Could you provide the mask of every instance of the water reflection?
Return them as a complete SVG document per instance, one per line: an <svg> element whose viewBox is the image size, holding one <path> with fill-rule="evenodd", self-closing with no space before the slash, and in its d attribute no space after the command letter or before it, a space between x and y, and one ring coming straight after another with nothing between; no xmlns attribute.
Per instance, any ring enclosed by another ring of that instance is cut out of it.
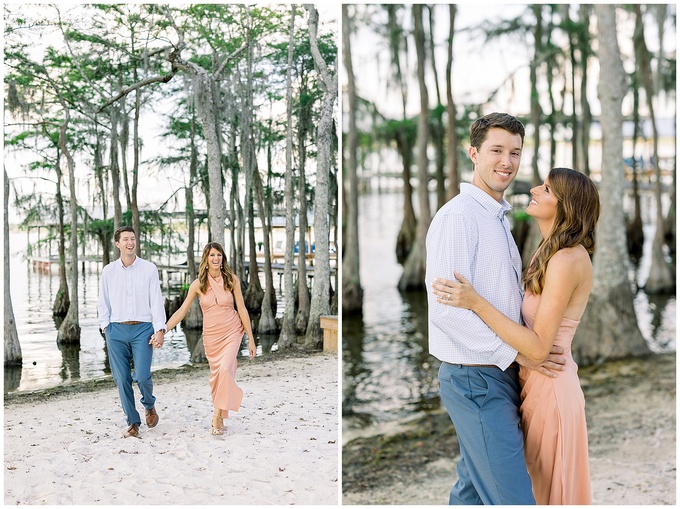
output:
<svg viewBox="0 0 680 509"><path fill-rule="evenodd" d="M259 334L257 344L258 342L257 349L258 353L264 354L273 352L277 350L278 334ZM245 356L249 356L248 344L248 340L245 335L242 342L241 355Z"/></svg>
<svg viewBox="0 0 680 509"><path fill-rule="evenodd" d="M205 359L205 356L203 352L202 331L201 329L187 329L189 328L183 330L184 333L188 351L191 352L191 362L196 362L199 360L204 363Z"/></svg>
<svg viewBox="0 0 680 509"><path fill-rule="evenodd" d="M427 336L427 298L425 292L405 292L400 294L402 301L400 308L395 310L395 320L381 323L373 323L360 317L350 319L343 317L343 417L364 424L380 420L402 416L438 405L437 380L433 374L440 364L429 355Z"/></svg>
<svg viewBox="0 0 680 509"><path fill-rule="evenodd" d="M428 350L427 321L427 292L421 292L406 292L402 293L405 305L402 316L402 326L408 335L412 329L411 336L414 340L415 347L412 352L414 363L413 380L416 382L412 388L412 398L414 402L414 410L428 410L439 406L438 382L436 377L432 378L432 369L436 364L437 370L440 363L430 355Z"/></svg>
<svg viewBox="0 0 680 509"><path fill-rule="evenodd" d="M6 392L18 389L21 383L22 371L22 366L4 366L4 391Z"/></svg>
<svg viewBox="0 0 680 509"><path fill-rule="evenodd" d="M343 382L342 416L355 416L359 415L356 409L357 386L361 384L363 380L370 376L370 369L363 361L364 339L366 335L364 328L364 323L362 319L350 318L343 316L342 327Z"/></svg>
<svg viewBox="0 0 680 509"><path fill-rule="evenodd" d="M359 197L361 278L364 294L363 315L343 316L343 426L346 430L409 416L415 412L439 406L437 373L440 362L428 353L427 330L427 304L425 291L400 293L396 286L403 269L396 260L395 245L402 218L403 198L399 193L363 195ZM667 296L648 296L641 290L636 293L634 305L641 332L654 352L671 352L676 350L675 329L676 298ZM646 241L643 258L630 275L643 284L649 272L650 252L654 226L645 224ZM646 219L653 219L656 215L646 214Z"/></svg>
<svg viewBox="0 0 680 509"><path fill-rule="evenodd" d="M80 379L80 346L78 345L58 343L58 347L62 355L62 361L60 373L61 380L64 381Z"/></svg>
<svg viewBox="0 0 680 509"><path fill-rule="evenodd" d="M639 290L634 299L634 306L640 330L651 351L655 353L660 353L676 351L676 298L670 298L666 295L649 295Z"/></svg>

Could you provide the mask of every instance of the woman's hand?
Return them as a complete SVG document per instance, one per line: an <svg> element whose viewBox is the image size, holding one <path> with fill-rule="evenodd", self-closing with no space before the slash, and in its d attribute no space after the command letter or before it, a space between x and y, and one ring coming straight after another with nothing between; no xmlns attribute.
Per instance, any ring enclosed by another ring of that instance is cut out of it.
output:
<svg viewBox="0 0 680 509"><path fill-rule="evenodd" d="M161 331L157 331L152 335L150 339L149 344L151 344L153 348L160 348L163 346L164 342L164 333Z"/></svg>
<svg viewBox="0 0 680 509"><path fill-rule="evenodd" d="M249 348L250 360L251 360L255 357L256 353L256 347L255 342L251 339L249 337Z"/></svg>
<svg viewBox="0 0 680 509"><path fill-rule="evenodd" d="M474 310L476 305L479 301L480 297L470 283L463 276L456 272L453 273L458 281L453 281L442 278L438 278L433 282L432 286L434 290L434 294L438 297L437 301L443 304L466 309Z"/></svg>

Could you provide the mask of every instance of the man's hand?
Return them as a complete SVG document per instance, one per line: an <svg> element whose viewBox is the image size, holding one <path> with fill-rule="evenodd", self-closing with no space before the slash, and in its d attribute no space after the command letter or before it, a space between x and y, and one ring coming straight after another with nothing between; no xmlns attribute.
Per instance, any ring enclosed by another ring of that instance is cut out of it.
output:
<svg viewBox="0 0 680 509"><path fill-rule="evenodd" d="M549 377L556 378L559 371L564 371L567 358L563 356L565 349L554 344L550 353L546 359L541 363L536 363L530 360L521 353L517 353L516 361L521 365L528 368L533 369Z"/></svg>
<svg viewBox="0 0 680 509"><path fill-rule="evenodd" d="M154 348L159 348L163 346L164 340L164 332L163 330L159 330L151 336L151 338L149 342L153 347Z"/></svg>

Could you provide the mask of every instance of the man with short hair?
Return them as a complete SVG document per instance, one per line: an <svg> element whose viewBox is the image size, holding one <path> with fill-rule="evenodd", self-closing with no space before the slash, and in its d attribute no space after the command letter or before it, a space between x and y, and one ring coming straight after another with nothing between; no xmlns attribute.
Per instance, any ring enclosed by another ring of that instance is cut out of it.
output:
<svg viewBox="0 0 680 509"><path fill-rule="evenodd" d="M146 424L150 428L155 427L159 420L155 407L151 369L153 347L161 347L166 329L166 318L157 267L152 263L137 257L135 253L136 241L134 228L122 225L114 234L115 245L120 251L120 258L104 267L101 275L98 308L99 329L105 334L111 368L128 424L124 437L138 437L141 420L134 401L133 380L137 383L142 396L141 402L145 409ZM130 370L131 359L134 365L134 378ZM150 341L155 330L157 341Z"/></svg>
<svg viewBox="0 0 680 509"><path fill-rule="evenodd" d="M471 126L469 155L474 167L472 182L461 184L460 194L444 205L433 218L427 234L426 286L428 295L429 351L442 362L439 372L441 398L453 422L460 446L460 456L457 466L459 478L450 494L449 503L466 505L485 504L521 505L535 503L524 456L523 435L520 425L520 393L517 362L534 368L523 355L503 341L472 311L441 304L433 293L432 282L439 277L455 280L454 270L468 279L478 293L507 316L520 324L523 294L521 258L505 216L512 206L502 197L519 170L525 127L514 116L504 113L492 113L476 120ZM552 355L543 364L560 371L559 365L563 360Z"/></svg>

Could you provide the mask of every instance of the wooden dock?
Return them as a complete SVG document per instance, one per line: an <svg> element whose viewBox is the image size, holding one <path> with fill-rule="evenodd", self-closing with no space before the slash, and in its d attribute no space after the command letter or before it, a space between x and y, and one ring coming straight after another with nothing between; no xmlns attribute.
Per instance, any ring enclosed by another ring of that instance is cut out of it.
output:
<svg viewBox="0 0 680 509"><path fill-rule="evenodd" d="M173 280L179 284L189 284L189 272L187 264L166 264L156 263L159 273L159 277L163 285L168 287ZM48 274L58 270L59 257L41 257L29 256L27 259L35 271ZM102 263L101 257L93 256L84 256L78 258L78 262L82 264L83 270L86 263L94 263L100 266L96 269L101 271ZM271 263L273 274L278 275L279 283L279 290L282 286L285 263ZM308 285L312 285L315 269L313 265L307 265L306 271L309 280ZM259 271L264 271L264 261L258 261L258 267ZM294 276L297 277L298 265L293 265ZM249 272L249 261L244 261L244 268ZM335 274L336 268L331 266L331 274ZM66 264L70 264L69 259Z"/></svg>

